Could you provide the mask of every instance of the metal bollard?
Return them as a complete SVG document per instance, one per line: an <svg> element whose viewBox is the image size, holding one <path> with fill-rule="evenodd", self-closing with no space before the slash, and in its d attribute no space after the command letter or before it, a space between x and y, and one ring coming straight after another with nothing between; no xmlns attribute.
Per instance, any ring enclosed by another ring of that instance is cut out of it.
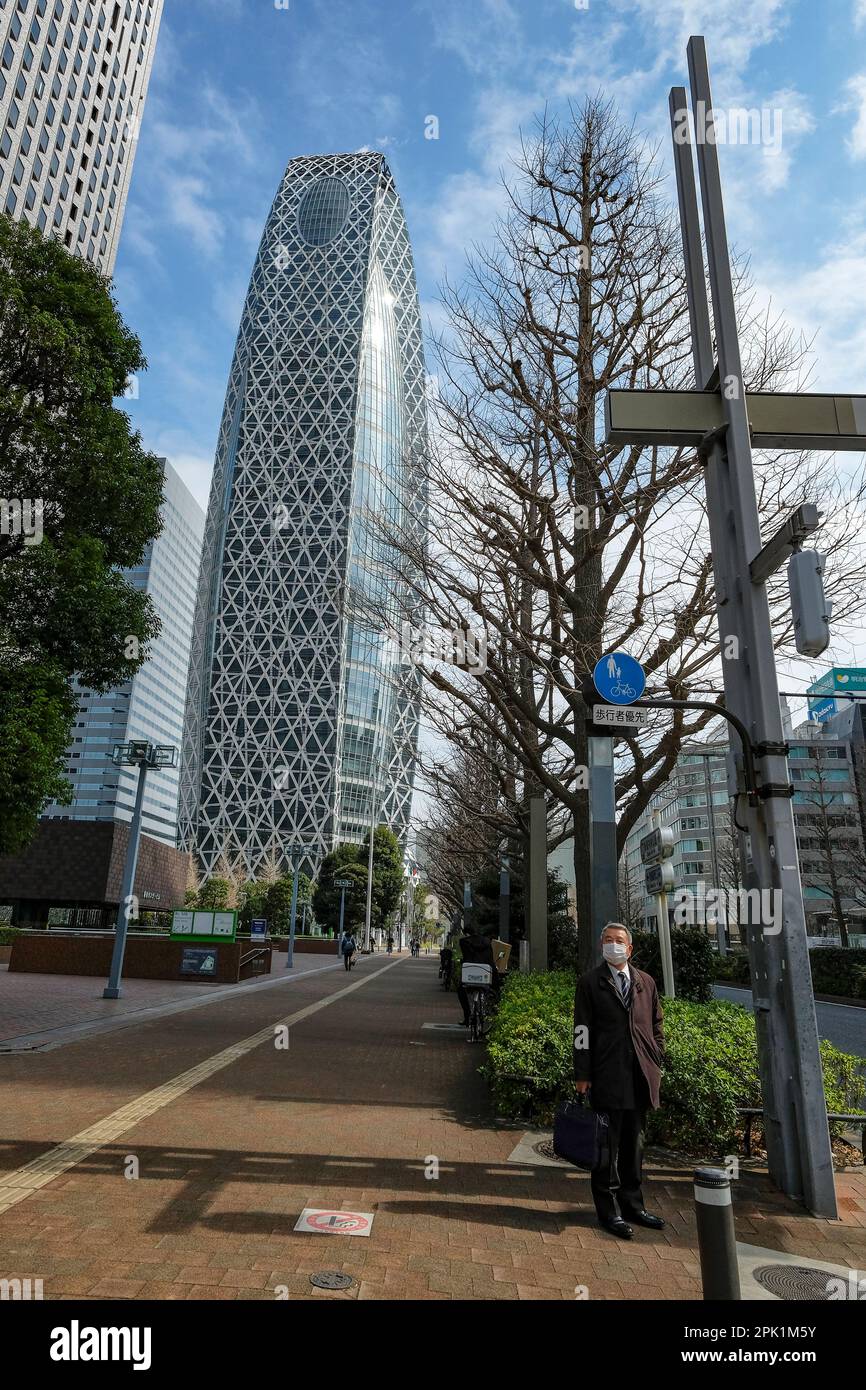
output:
<svg viewBox="0 0 866 1390"><path fill-rule="evenodd" d="M714 1168L697 1168L694 1173L694 1192L703 1294L704 1301L739 1301L741 1297L730 1180L727 1172Z"/></svg>

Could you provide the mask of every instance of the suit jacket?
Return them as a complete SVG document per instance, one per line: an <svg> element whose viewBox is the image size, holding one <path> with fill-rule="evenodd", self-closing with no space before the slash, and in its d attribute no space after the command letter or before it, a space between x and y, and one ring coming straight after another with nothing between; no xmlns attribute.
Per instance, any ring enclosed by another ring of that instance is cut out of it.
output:
<svg viewBox="0 0 866 1390"><path fill-rule="evenodd" d="M651 976L630 965L631 985L628 1007L624 1005L606 962L579 977L575 995L574 1074L576 1081L590 1081L592 1105L598 1110L632 1108L641 1103L636 1093L635 1079L645 1081L651 1108L658 1108L661 1071L664 1060L663 1020L656 985ZM586 1048L577 1048L580 1027L586 1028Z"/></svg>

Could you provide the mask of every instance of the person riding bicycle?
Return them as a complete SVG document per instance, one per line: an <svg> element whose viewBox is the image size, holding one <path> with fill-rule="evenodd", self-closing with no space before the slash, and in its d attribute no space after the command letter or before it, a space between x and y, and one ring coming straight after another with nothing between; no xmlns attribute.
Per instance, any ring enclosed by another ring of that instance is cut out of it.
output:
<svg viewBox="0 0 866 1390"><path fill-rule="evenodd" d="M346 971L350 970L353 963L353 959L357 949L357 945L356 940L353 934L350 932L345 934L341 943L341 949L343 956Z"/></svg>
<svg viewBox="0 0 866 1390"><path fill-rule="evenodd" d="M492 990L497 994L501 986L501 978L495 964L491 932L482 932L478 927L472 927L467 934L460 938L460 948L463 964L486 964L492 968ZM470 1018L470 1001L466 990L460 982L457 988L458 999L463 1010L462 1026L469 1026Z"/></svg>
<svg viewBox="0 0 866 1390"><path fill-rule="evenodd" d="M453 961L453 948L447 943L440 948L440 960L439 977L442 981L447 983L450 979Z"/></svg>

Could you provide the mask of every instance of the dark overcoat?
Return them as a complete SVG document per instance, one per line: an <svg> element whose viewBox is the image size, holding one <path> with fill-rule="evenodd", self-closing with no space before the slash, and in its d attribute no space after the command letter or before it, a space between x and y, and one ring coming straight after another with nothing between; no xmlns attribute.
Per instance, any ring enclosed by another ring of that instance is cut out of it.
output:
<svg viewBox="0 0 866 1390"><path fill-rule="evenodd" d="M658 1108L661 1071L664 1061L663 1019L656 985L651 976L629 964L631 986L628 1008L624 1004L606 962L579 977L575 997L574 1080L591 1082L590 1098L594 1108L600 1110L642 1108L648 1103L653 1109Z"/></svg>

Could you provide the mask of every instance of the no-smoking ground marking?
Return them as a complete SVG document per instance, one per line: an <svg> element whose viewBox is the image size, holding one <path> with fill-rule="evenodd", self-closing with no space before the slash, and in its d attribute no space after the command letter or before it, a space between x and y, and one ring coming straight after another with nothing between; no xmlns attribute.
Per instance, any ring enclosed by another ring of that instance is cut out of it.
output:
<svg viewBox="0 0 866 1390"><path fill-rule="evenodd" d="M374 1213L362 1213L324 1209L303 1209L294 1230L298 1232L318 1234L337 1234L351 1236L370 1236Z"/></svg>

